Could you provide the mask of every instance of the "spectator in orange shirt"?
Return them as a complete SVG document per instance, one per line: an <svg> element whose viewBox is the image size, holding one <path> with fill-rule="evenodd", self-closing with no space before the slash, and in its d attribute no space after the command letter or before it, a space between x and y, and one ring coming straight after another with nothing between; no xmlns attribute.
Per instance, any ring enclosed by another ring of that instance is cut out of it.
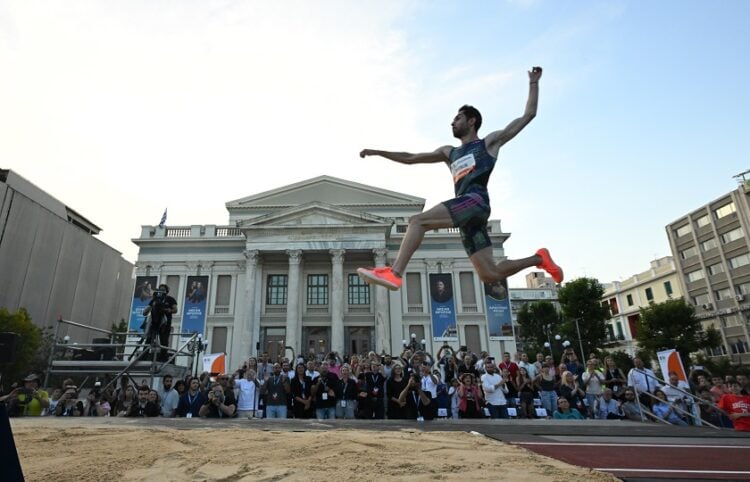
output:
<svg viewBox="0 0 750 482"><path fill-rule="evenodd" d="M718 407L728 413L735 430L740 431L750 431L750 396L742 395L742 386L738 381L734 380L729 383L730 393L723 395L718 403Z"/></svg>

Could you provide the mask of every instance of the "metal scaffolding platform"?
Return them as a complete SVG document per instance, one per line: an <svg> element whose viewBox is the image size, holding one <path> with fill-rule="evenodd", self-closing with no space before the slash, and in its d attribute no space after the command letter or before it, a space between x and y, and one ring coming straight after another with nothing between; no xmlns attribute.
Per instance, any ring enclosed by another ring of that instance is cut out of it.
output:
<svg viewBox="0 0 750 482"><path fill-rule="evenodd" d="M170 342L178 339L178 349L160 345L156 339L151 343L145 342L141 332L115 332L63 319L59 317L57 321L55 336L56 341L50 355L45 382L47 387L50 375L80 375L102 377L109 379L104 388L115 383L117 379L123 376L132 377L149 377L153 386L153 378L170 375L176 378L184 378L196 365L197 357L205 348L201 335L196 333L170 333ZM96 339L97 343L82 343L70 344L66 341L61 343L58 336L60 327L64 324L80 327L106 336ZM180 357L189 359L187 365L176 364L176 360ZM140 340L137 342L117 342L118 337L127 340Z"/></svg>

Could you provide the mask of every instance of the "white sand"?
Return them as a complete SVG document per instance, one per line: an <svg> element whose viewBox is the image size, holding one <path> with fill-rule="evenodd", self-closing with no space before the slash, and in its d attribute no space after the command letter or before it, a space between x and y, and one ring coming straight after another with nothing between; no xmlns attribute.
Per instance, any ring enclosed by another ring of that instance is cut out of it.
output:
<svg viewBox="0 0 750 482"><path fill-rule="evenodd" d="M13 420L14 437L27 481L88 481L133 480L168 481L200 480L251 481L291 481L406 480L411 481L456 480L568 481L575 480L615 481L614 476L574 466L530 452L521 448L463 432L449 432L338 430L297 432L282 430L264 432L247 424L213 429L204 427L180 429L156 426L109 424L87 424L87 420L31 419Z"/></svg>

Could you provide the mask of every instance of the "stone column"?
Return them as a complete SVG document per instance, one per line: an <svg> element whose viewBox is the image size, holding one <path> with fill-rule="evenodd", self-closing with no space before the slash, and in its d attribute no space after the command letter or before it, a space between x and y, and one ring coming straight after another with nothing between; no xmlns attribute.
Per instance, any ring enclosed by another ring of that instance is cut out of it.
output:
<svg viewBox="0 0 750 482"><path fill-rule="evenodd" d="M291 346L295 351L295 355L299 355L301 332L299 299L300 289L300 266L302 258L302 250L286 250L289 258L288 286L286 328L286 346Z"/></svg>
<svg viewBox="0 0 750 482"><path fill-rule="evenodd" d="M259 321L255 319L254 313L256 278L256 271L259 253L258 250L245 250L243 254L245 258L245 284L242 323L239 332L235 331L235 336L239 336L240 340L239 347L239 353L235 353L233 357L235 362L241 362L248 359L254 351L253 343L259 341L252 338L255 331L255 324Z"/></svg>
<svg viewBox="0 0 750 482"><path fill-rule="evenodd" d="M388 289L379 285L373 285L374 289L375 307L375 350L379 355L383 350L390 351L390 327L388 309ZM385 266L387 253L387 249L383 248L378 248L373 250L375 257L375 267L381 267Z"/></svg>
<svg viewBox="0 0 750 482"><path fill-rule="evenodd" d="M329 252L332 258L332 272L330 294L331 292L331 313L332 317L331 330L331 347L332 351L336 351L343 356L345 347L344 326L343 322L344 314L344 292L345 288L343 266L345 249L331 249Z"/></svg>

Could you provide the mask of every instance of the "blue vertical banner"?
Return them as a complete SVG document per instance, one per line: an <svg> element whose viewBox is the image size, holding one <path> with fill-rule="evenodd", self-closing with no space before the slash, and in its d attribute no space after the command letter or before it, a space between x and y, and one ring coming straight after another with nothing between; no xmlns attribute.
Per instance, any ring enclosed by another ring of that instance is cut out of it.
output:
<svg viewBox="0 0 750 482"><path fill-rule="evenodd" d="M455 304L453 290L452 275L449 273L433 273L429 275L430 295L433 341L458 341L458 335Z"/></svg>
<svg viewBox="0 0 750 482"><path fill-rule="evenodd" d="M138 276L135 283L133 299L130 312L128 331L133 332L143 332L142 325L144 321L143 309L149 304L153 296L153 292L157 286L157 276Z"/></svg>
<svg viewBox="0 0 750 482"><path fill-rule="evenodd" d="M196 333L205 334L204 331L207 309L208 276L187 276L187 285L182 322L181 332L191 334Z"/></svg>
<svg viewBox="0 0 750 482"><path fill-rule="evenodd" d="M509 294L507 280L503 280L491 284L485 283L484 286L487 311L487 317L489 333L489 337L514 337L513 330Z"/></svg>

